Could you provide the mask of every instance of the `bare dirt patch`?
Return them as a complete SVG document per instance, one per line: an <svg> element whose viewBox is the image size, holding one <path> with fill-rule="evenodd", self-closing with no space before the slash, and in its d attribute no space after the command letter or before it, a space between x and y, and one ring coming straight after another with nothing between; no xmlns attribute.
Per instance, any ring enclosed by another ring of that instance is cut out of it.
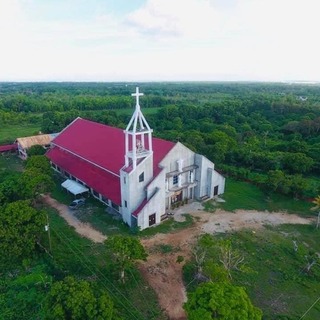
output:
<svg viewBox="0 0 320 320"><path fill-rule="evenodd" d="M75 228L75 231L82 236L87 238L91 240L96 243L101 243L105 241L107 237L95 229L88 223L83 223L75 217L72 211L65 205L60 203L56 200L52 198L48 195L44 195L43 198L44 202L48 204L50 206L56 209L61 217L64 218L69 225Z"/></svg>
<svg viewBox="0 0 320 320"><path fill-rule="evenodd" d="M207 233L213 234L214 233L233 231L239 230L244 228L253 229L257 229L262 228L266 225L295 224L310 224L313 220L300 217L296 215L284 213L274 213L254 211L239 210L235 212L228 212L221 210L211 213L202 211L200 203L194 203L189 206L177 210L174 215L174 219L178 221L183 221L184 217L182 213L188 213L196 218L194 226L171 234L158 234L154 237L142 240L143 244L149 253L148 261L141 263L139 267L144 276L157 294L160 305L167 315L169 319L178 320L186 319L186 315L183 309L183 304L186 300L186 292L182 277L182 268L184 263L177 263L178 256L184 256L184 261L191 257L191 249L197 238L200 234ZM173 251L166 253L159 251L159 247L170 246Z"/></svg>

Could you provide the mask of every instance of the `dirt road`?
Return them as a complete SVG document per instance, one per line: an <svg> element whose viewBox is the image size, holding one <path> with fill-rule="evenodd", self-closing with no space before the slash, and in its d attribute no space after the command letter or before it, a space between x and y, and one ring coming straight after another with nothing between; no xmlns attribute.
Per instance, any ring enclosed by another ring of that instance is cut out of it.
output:
<svg viewBox="0 0 320 320"><path fill-rule="evenodd" d="M105 241L107 237L98 231L94 229L91 225L87 223L83 223L75 217L70 209L65 205L60 203L56 200L52 198L48 195L44 195L43 198L44 202L58 211L60 216L64 218L69 225L75 228L75 231L82 236L87 238L91 240L96 243L101 243Z"/></svg>

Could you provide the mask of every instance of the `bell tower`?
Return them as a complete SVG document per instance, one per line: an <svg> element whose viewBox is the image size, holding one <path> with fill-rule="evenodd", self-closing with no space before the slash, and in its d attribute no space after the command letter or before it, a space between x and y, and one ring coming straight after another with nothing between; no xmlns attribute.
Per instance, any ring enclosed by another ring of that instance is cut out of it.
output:
<svg viewBox="0 0 320 320"><path fill-rule="evenodd" d="M136 169L138 163L144 158L148 156L153 154L152 145L152 133L153 131L150 127L141 111L139 101L139 97L143 95L143 93L140 93L138 87L136 87L136 92L131 95L136 97L136 101L135 110L128 125L124 131L125 135L125 168L132 166L132 170Z"/></svg>

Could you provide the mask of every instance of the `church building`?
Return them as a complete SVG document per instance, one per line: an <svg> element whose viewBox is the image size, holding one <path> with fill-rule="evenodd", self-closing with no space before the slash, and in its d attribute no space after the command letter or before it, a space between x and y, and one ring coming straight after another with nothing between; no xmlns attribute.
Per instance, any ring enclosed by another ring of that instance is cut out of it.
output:
<svg viewBox="0 0 320 320"><path fill-rule="evenodd" d="M76 182L89 189L92 195L118 212L130 227L138 227L142 230L156 224L161 223L167 212L177 205L182 205L188 201L212 198L224 192L225 178L216 171L212 162L205 157L194 152L179 142L175 143L151 136L153 132L140 109L139 97L143 95L137 87L133 95L136 99L135 110L125 130L78 118L70 124L52 141L51 148L47 153L53 169L59 172L67 178Z"/></svg>

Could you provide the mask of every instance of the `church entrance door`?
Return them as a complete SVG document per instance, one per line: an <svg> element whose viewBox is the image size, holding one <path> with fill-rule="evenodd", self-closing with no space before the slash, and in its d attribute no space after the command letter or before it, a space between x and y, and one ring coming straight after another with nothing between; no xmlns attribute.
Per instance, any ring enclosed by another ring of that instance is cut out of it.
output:
<svg viewBox="0 0 320 320"><path fill-rule="evenodd" d="M175 204L174 203L182 201L182 191L180 191L176 192L172 197L171 195L171 204Z"/></svg>
<svg viewBox="0 0 320 320"><path fill-rule="evenodd" d="M149 216L149 226L151 226L155 224L156 222L156 214L155 213Z"/></svg>
<svg viewBox="0 0 320 320"><path fill-rule="evenodd" d="M214 196L218 195L218 190L219 186L218 185L214 187Z"/></svg>

